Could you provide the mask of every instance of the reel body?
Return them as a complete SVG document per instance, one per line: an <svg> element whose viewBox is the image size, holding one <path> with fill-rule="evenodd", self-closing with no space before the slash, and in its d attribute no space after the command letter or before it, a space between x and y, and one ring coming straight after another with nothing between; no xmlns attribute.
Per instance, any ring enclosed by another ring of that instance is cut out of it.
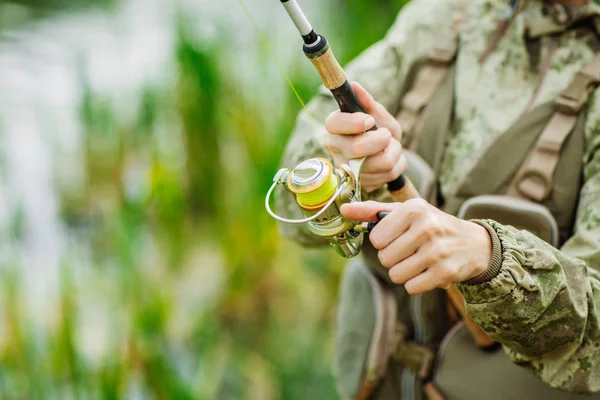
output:
<svg viewBox="0 0 600 400"><path fill-rule="evenodd" d="M361 226L350 220L343 217L340 211L342 204L356 201L360 201L360 192L358 183L355 175L348 165L342 165L339 169L335 169L329 161L323 158L312 158L301 163L292 170L285 168L279 170L275 177L274 182L266 197L266 207L268 212L279 221L286 223L307 223L310 231L315 235L326 238L338 254L346 258L353 257L360 253L362 242ZM271 210L269 204L270 196L277 185L284 185L285 189L294 196L297 205L305 218L301 220L292 220L280 217Z"/></svg>

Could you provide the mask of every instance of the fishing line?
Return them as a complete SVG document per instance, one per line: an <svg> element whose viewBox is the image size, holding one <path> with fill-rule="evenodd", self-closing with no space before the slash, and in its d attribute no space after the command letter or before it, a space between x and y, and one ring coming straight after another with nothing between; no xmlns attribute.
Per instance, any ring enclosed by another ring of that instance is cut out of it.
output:
<svg viewBox="0 0 600 400"><path fill-rule="evenodd" d="M238 4L239 4L250 21L256 33L257 33L268 52L275 62L279 70L284 77L288 85L300 103L307 116L314 122L320 124L309 112L304 101L303 100L279 60L276 53L270 45L265 35L263 34L255 20L252 16L249 10L243 2L242 0L238 0ZM324 144L327 149L333 158L335 163L339 165L339 163L334 153L328 145Z"/></svg>

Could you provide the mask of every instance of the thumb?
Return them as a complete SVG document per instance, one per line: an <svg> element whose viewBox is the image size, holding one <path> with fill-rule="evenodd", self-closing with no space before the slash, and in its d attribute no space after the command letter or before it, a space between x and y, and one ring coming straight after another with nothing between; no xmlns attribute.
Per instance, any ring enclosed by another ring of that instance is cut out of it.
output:
<svg viewBox="0 0 600 400"><path fill-rule="evenodd" d="M384 106L377 102L369 92L357 82L351 82L351 85L355 92L359 101L364 108L366 112L375 118L377 127L385 127L390 130L394 138L395 138L400 142L402 135L401 127L392 115L388 112Z"/></svg>
<svg viewBox="0 0 600 400"><path fill-rule="evenodd" d="M367 202L362 202L343 204L341 208L341 212L343 216L354 221L366 222L377 221L377 213L384 211L391 211L390 204L371 201L365 201Z"/></svg>
<svg viewBox="0 0 600 400"><path fill-rule="evenodd" d="M357 82L353 81L351 85L356 94L359 101L368 114L375 112L376 107L377 103L371 94L361 85Z"/></svg>

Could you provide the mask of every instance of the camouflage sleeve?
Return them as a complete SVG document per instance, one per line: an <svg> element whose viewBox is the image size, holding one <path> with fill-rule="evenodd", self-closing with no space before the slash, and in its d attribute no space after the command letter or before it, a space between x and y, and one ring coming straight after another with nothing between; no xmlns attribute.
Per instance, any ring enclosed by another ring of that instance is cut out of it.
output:
<svg viewBox="0 0 600 400"><path fill-rule="evenodd" d="M457 4L462 4L457 0L441 0L434 2L427 0L414 0L405 6L392 27L383 39L366 50L346 68L348 79L358 81L382 104L393 114L397 109L400 99L406 88L409 69L428 54L446 30L450 38L453 20L447 16L454 16ZM294 131L287 145L281 164L288 168L292 168L304 160L313 157L323 157L335 162L329 152L324 146L324 122L329 114L338 108L333 96L322 86L318 94L307 105L306 109L299 114ZM311 234L305 225L279 224L282 235L307 245L325 244L325 241ZM276 193L276 208L282 216L295 219L302 218L292 196L280 187Z"/></svg>
<svg viewBox="0 0 600 400"><path fill-rule="evenodd" d="M458 285L466 298L468 313L494 338L502 343L513 361L527 366L551 386L575 392L600 392L600 163L600 93L596 92L586 120L586 152L584 171L584 184L581 190L574 234L560 250L553 247L529 233L488 220L500 239L502 250L502 265L498 274L489 281L474 285Z"/></svg>

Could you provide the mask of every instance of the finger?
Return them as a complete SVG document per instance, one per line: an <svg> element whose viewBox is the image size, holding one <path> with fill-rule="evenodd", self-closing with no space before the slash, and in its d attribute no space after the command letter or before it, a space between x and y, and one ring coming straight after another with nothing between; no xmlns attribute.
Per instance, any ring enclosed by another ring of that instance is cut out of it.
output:
<svg viewBox="0 0 600 400"><path fill-rule="evenodd" d="M401 140L402 134L400 125L393 116L389 113L385 107L374 99L372 95L357 82L350 82L356 94L359 101L368 113L374 117L379 127L380 126L385 126L390 129L391 133L397 140Z"/></svg>
<svg viewBox="0 0 600 400"><path fill-rule="evenodd" d="M366 159L362 167L361 171L365 173L381 173L391 171L399 162L402 155L402 144L392 137L388 143L387 147L383 151L372 156Z"/></svg>
<svg viewBox="0 0 600 400"><path fill-rule="evenodd" d="M354 221L368 222L377 221L377 213L384 211L390 212L391 209L390 204L371 201L365 201L367 202L362 202L343 204L341 208L341 212L343 216Z"/></svg>
<svg viewBox="0 0 600 400"><path fill-rule="evenodd" d="M375 124L375 118L370 115L361 112L353 113L347 113L339 111L335 111L326 119L325 126L326 130L330 133L338 135L353 135L362 133L372 128Z"/></svg>
<svg viewBox="0 0 600 400"><path fill-rule="evenodd" d="M408 231L412 223L412 218L406 218L406 214L403 209L404 205L401 203L397 203L391 213L377 224L369 234L369 239L375 248L379 250L385 249L387 247L394 241L403 234Z"/></svg>
<svg viewBox="0 0 600 400"><path fill-rule="evenodd" d="M398 163L391 170L387 172L377 173L361 173L360 177L363 182L372 183L379 183L378 188L379 187L388 182L390 182L396 179L403 173L406 171L408 164L406 158L402 155Z"/></svg>
<svg viewBox="0 0 600 400"><path fill-rule="evenodd" d="M366 132L356 136L346 136L330 134L325 136L325 143L331 148L339 150L347 159L366 157L374 155L383 151L387 146L390 140L391 136L390 132L385 128L381 128L377 130Z"/></svg>
<svg viewBox="0 0 600 400"><path fill-rule="evenodd" d="M409 280L404 284L405 288L409 294L414 295L418 295L432 290L441 286L440 281L435 275L433 271L428 270L420 274Z"/></svg>
<svg viewBox="0 0 600 400"><path fill-rule="evenodd" d="M396 264L389 270L390 279L397 284L404 284L408 281L427 270L429 263L424 259L423 255L416 253L416 254L403 261Z"/></svg>
<svg viewBox="0 0 600 400"><path fill-rule="evenodd" d="M417 233L415 229L408 229L407 231L400 233L396 239L391 242L388 246L379 251L378 256L382 265L389 268L410 258L415 255L424 243L424 239Z"/></svg>
<svg viewBox="0 0 600 400"><path fill-rule="evenodd" d="M351 81L351 85L356 94L359 101L368 114L371 114L372 111L377 111L375 110L377 103L371 94L359 83L355 81Z"/></svg>

